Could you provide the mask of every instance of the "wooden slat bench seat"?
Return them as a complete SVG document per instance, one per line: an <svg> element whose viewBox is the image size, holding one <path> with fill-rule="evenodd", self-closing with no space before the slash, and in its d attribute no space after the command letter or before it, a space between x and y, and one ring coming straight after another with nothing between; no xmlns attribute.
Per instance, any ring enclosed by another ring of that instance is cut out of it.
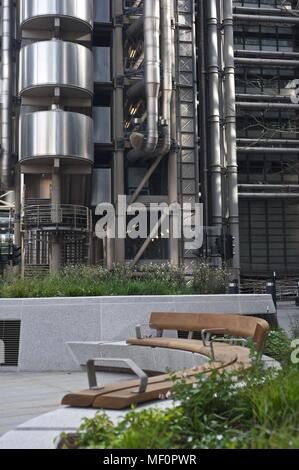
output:
<svg viewBox="0 0 299 470"><path fill-rule="evenodd" d="M162 337L162 338L131 339L127 341L128 344L134 346L146 346L156 348L162 348L187 351L189 352L196 353L206 356L212 359L211 354L211 350L209 346L205 346L202 341L196 340L179 339ZM222 342L214 344L214 351L215 355L213 359L216 361L225 363L230 361L233 357L237 357L239 362L250 363L250 350L247 348L239 346L233 346Z"/></svg>
<svg viewBox="0 0 299 470"><path fill-rule="evenodd" d="M255 344L257 352L262 352L264 348L265 343L269 330L269 325L265 320L249 316L221 314L191 313L179 313L155 312L151 314L149 325L151 329L156 330L161 334L166 330L196 332L201 332L206 331L212 333L226 335L241 338L251 338ZM128 344L135 340L129 339ZM144 338L137 338L142 340Z"/></svg>
<svg viewBox="0 0 299 470"><path fill-rule="evenodd" d="M146 392L142 394L138 393L138 388L139 384L137 380L125 381L109 386L110 385L98 390L87 390L69 394L64 397L61 405L76 407L119 410L129 408L130 406L157 400L164 398L173 386L173 377L170 373L150 378L147 387ZM195 383L199 374L209 374L214 370L223 371L236 370L236 368L246 367L237 363L237 356L227 363L215 363L208 364L182 372L173 375L179 380L183 378L189 383Z"/></svg>
<svg viewBox="0 0 299 470"><path fill-rule="evenodd" d="M215 342L211 348L212 338L207 341L205 335L218 335L239 338L252 338L258 352L262 353L269 329L268 323L264 320L252 317L236 315L175 313L156 312L151 314L149 325L153 330L157 330L158 337L141 337L133 338L126 341L129 345L180 350L201 354L210 358L211 362L192 369L174 374L178 378L184 377L191 383L195 382L199 373L208 374L213 370L229 371L253 366L248 348L227 343L222 340ZM89 407L120 410L135 405L156 400L166 395L171 389L173 385L172 375L164 374L149 379L145 392L139 393L138 380L125 381L96 389L82 391L65 396L62 402L63 405L80 407ZM199 332L203 333L203 341L163 337L164 330ZM141 329L137 326L137 330L139 337Z"/></svg>

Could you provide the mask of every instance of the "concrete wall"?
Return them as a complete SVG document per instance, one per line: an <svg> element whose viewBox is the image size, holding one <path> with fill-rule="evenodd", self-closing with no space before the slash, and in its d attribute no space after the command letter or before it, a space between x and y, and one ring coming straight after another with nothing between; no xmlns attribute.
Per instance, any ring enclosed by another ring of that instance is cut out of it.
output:
<svg viewBox="0 0 299 470"><path fill-rule="evenodd" d="M78 366L72 357L66 345L67 342L98 341L120 341L134 335L136 323L148 323L149 315L153 311L221 313L260 314L275 313L275 308L271 296L265 295L220 295L216 296L172 296L162 297L158 296L140 297L63 298L43 299L22 299L0 300L0 320L21 320L21 330L19 364L19 369L23 371L71 371L78 370Z"/></svg>

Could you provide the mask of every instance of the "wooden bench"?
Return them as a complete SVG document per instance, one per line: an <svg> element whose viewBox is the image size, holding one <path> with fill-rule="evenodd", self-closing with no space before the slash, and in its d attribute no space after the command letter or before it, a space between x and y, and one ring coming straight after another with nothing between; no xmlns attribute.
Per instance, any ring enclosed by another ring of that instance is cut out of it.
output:
<svg viewBox="0 0 299 470"><path fill-rule="evenodd" d="M137 338L132 338L127 341L129 345L158 348L177 349L205 355L213 359L210 363L176 374L179 379L183 374L186 380L191 383L195 382L198 374L209 374L215 369L219 371L252 367L249 348L234 344L241 340L243 344L245 338L252 338L258 352L262 353L269 329L268 323L264 320L252 317L246 317L238 315L202 314L155 312L151 314L149 325L151 329L156 330L157 337L142 337L142 325L136 326ZM148 379L145 387L140 388L140 382L135 380L125 381L99 388L95 381L95 373L93 369L90 389L66 395L62 401L62 405L81 407L88 407L108 409L124 409L137 404L153 401L166 396L173 386L173 382L169 373ZM164 330L183 331L190 331L189 339L168 338L163 336ZM201 332L202 340L194 340L191 335L195 332ZM230 336L227 340L222 338L219 342L212 335ZM103 360L95 358L88 362L94 365Z"/></svg>
<svg viewBox="0 0 299 470"><path fill-rule="evenodd" d="M244 343L244 339L251 338L255 345L257 352L261 353L263 351L269 330L269 324L264 320L249 316L218 314L192 313L183 313L153 312L150 317L149 326L152 330L156 330L156 337L147 337L142 335L142 327L146 325L138 325L136 328L136 337L128 340L128 344L158 347L163 347L180 349L181 348L189 350L193 352L202 352L201 348L207 346L212 335L229 336L231 344L238 342ZM189 332L189 338L186 340L181 340L174 338L164 338L163 334L165 330L174 331L185 331ZM193 341L192 338L194 332L201 333L202 341Z"/></svg>

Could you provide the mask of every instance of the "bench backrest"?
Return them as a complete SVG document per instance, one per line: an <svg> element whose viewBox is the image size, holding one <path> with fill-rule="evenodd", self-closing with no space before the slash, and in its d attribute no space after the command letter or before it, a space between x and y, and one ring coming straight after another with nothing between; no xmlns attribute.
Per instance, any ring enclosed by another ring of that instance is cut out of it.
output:
<svg viewBox="0 0 299 470"><path fill-rule="evenodd" d="M220 314L193 313L153 312L150 319L150 325L153 329L160 330L170 330L196 332L200 332L206 329L215 329L222 328L226 330L228 334L237 337L252 338L256 345L257 351L262 352L264 348L266 339L269 331L269 325L265 320L254 317L248 316Z"/></svg>

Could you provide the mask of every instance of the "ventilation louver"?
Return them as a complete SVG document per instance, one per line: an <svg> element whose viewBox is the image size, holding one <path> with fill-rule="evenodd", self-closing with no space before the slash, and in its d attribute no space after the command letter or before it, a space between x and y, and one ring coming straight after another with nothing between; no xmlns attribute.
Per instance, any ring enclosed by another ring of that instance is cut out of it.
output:
<svg viewBox="0 0 299 470"><path fill-rule="evenodd" d="M20 333L21 321L0 321L0 366L13 367L18 366L19 348L20 338Z"/></svg>

